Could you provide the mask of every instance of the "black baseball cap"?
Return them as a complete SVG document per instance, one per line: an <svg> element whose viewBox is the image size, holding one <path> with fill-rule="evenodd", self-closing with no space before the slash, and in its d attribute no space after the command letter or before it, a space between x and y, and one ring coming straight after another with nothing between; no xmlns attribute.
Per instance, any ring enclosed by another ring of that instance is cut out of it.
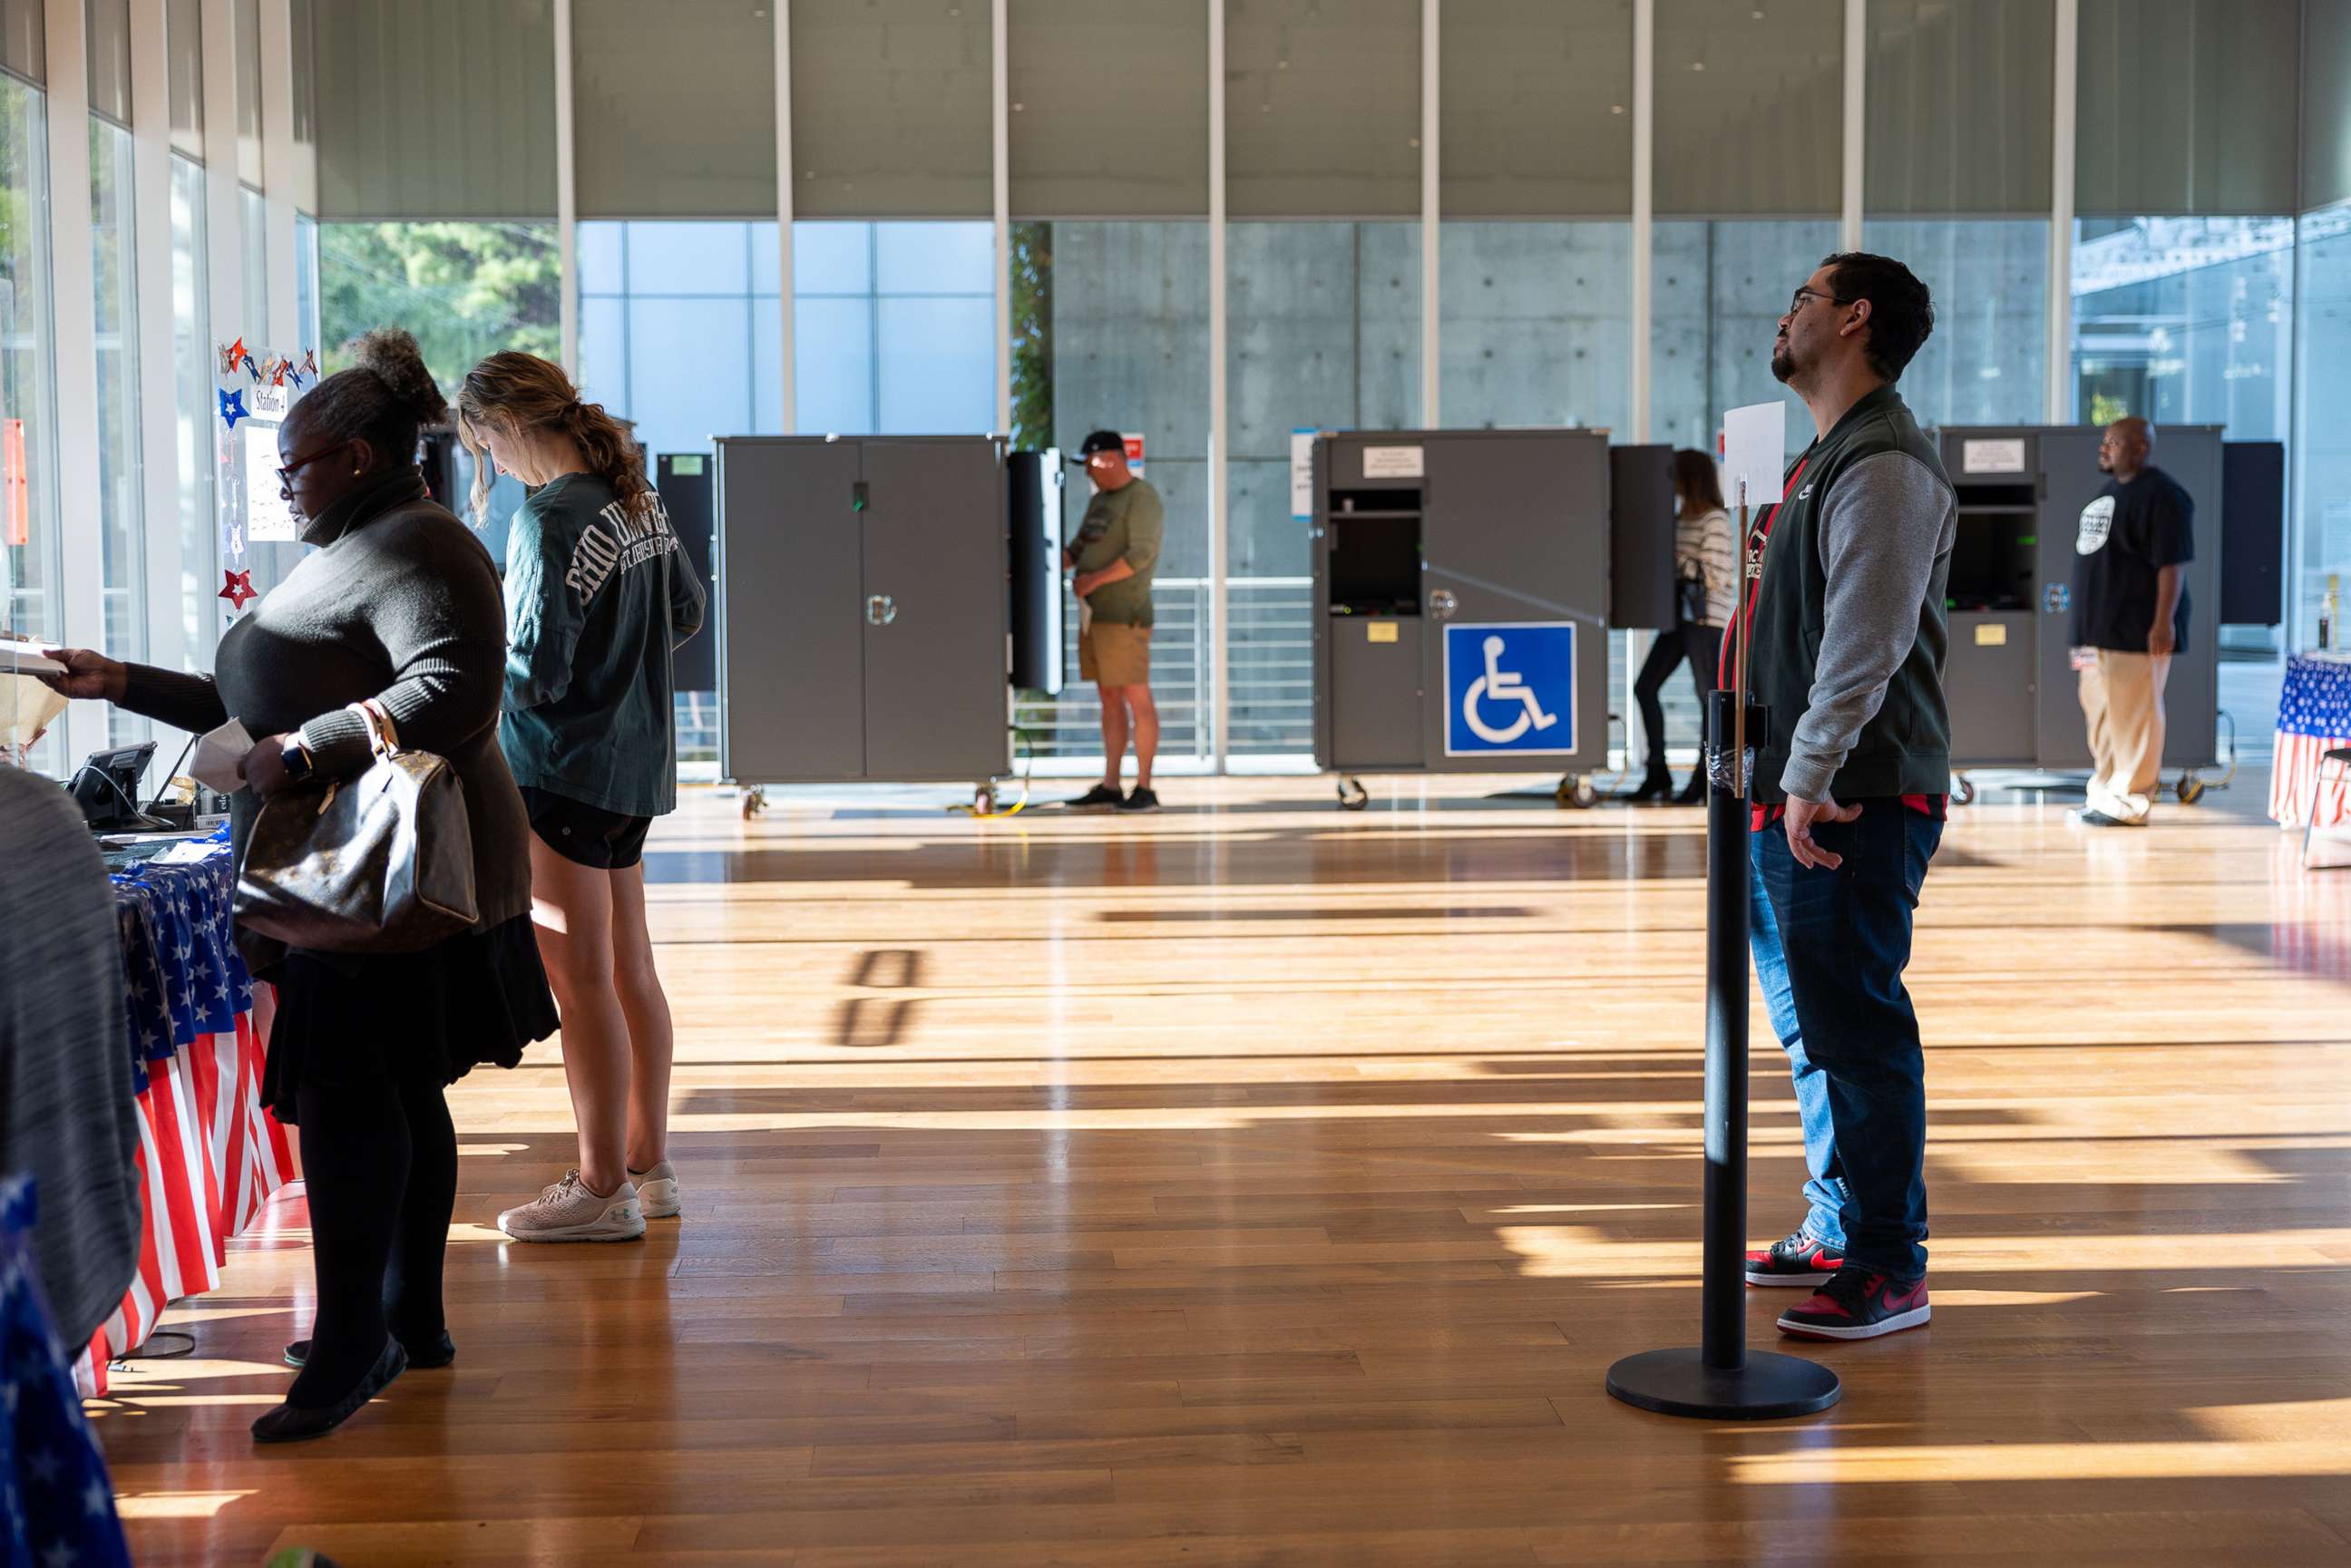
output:
<svg viewBox="0 0 2351 1568"><path fill-rule="evenodd" d="M1069 461L1081 465L1097 453L1109 452L1125 453L1124 437L1115 431L1098 430L1085 435L1075 455Z"/></svg>

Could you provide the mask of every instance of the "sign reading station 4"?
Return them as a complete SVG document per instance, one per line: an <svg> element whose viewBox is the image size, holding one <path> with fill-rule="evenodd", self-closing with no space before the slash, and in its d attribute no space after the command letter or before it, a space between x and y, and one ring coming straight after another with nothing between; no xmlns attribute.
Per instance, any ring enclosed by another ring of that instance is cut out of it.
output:
<svg viewBox="0 0 2351 1568"><path fill-rule="evenodd" d="M1445 628L1446 755L1458 755L1567 756L1577 750L1576 677L1577 628L1573 622L1451 624Z"/></svg>

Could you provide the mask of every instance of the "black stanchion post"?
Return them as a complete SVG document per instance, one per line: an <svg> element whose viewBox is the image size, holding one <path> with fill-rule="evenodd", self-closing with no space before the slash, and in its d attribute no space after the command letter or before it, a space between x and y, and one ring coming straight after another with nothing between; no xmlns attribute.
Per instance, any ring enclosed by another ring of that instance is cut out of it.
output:
<svg viewBox="0 0 2351 1568"><path fill-rule="evenodd" d="M1648 1352L1621 1359L1610 1368L1606 1386L1611 1396L1639 1407L1668 1415L1716 1419L1771 1419L1815 1413L1834 1404L1842 1393L1837 1376L1825 1366L1784 1354L1749 1351L1744 1343L1749 1040L1749 852L1750 796L1742 742L1760 719L1740 710L1741 690L1710 694L1703 764L1709 778L1708 828L1708 930L1702 1314L1701 1345Z"/></svg>

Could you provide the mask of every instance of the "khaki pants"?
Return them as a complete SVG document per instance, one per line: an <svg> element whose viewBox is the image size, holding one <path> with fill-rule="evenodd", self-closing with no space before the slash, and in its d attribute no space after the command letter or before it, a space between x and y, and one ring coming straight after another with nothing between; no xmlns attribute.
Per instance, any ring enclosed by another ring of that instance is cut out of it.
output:
<svg viewBox="0 0 2351 1568"><path fill-rule="evenodd" d="M2132 823L2146 820L2159 787L2165 736L2164 695L2171 657L2106 650L2092 650L2092 663L2079 673L2079 697L2085 716L2094 769L2086 800L2090 809Z"/></svg>

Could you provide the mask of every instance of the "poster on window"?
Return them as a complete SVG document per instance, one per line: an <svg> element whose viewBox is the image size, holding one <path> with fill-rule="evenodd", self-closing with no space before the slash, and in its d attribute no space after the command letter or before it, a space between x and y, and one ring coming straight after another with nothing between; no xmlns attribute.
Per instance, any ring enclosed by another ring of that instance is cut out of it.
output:
<svg viewBox="0 0 2351 1568"><path fill-rule="evenodd" d="M297 544L299 537L297 520L284 497L279 475L278 434L295 402L319 379L315 349L287 354L238 339L215 344L215 464L221 600L225 622L234 622L291 563L254 555L254 546Z"/></svg>

